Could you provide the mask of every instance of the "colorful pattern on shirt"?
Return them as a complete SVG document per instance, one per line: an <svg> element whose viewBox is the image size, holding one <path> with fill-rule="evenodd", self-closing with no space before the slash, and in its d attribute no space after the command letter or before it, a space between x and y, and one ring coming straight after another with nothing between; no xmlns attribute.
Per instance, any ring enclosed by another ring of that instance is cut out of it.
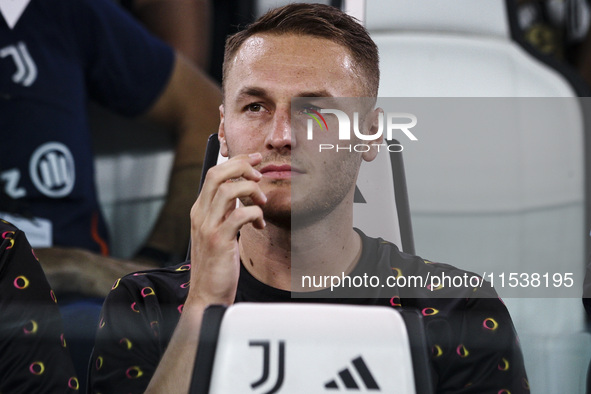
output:
<svg viewBox="0 0 591 394"><path fill-rule="evenodd" d="M0 220L0 317L0 393L73 393L79 391L79 386L66 344L56 298L47 281L39 263L23 233L7 222Z"/></svg>
<svg viewBox="0 0 591 394"><path fill-rule="evenodd" d="M313 294L315 298L294 299L290 292L275 289L259 282L242 265L235 302L314 302L380 305L418 310L422 314L434 372L434 385L439 393L513 393L529 393L529 386L519 345L509 313L494 291L486 286L476 290L488 293L476 295L474 289L439 288L440 297L427 298L432 292L427 288L410 288L388 297L351 299L325 298L328 294L324 289ZM132 274L116 282L104 305L97 335L90 376L92 393L142 393L147 386L168 344L180 316L190 283L190 263L174 267ZM352 275L369 266L375 271L396 271L400 275L416 275L445 272L449 275L464 275L466 272L445 264L434 263L399 252L396 246L383 240L370 238L361 233L363 248L360 260Z"/></svg>

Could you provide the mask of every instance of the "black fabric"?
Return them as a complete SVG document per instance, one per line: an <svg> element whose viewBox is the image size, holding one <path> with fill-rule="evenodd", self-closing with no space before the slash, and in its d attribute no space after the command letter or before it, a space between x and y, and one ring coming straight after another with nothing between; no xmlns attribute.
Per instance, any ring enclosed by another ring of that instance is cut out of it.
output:
<svg viewBox="0 0 591 394"><path fill-rule="evenodd" d="M67 347L60 316L55 297L35 256L23 232L4 221L0 220L0 375L0 393L73 393L78 391L79 385Z"/></svg>
<svg viewBox="0 0 591 394"><path fill-rule="evenodd" d="M254 0L212 0L211 3L213 11L213 23L211 37L211 43L209 75L221 84L222 80L222 71L225 43L227 37L236 33L241 30L254 21L255 7Z"/></svg>
<svg viewBox="0 0 591 394"><path fill-rule="evenodd" d="M168 252L151 247L147 246L144 246L137 252L136 257L146 258L153 261L160 261L162 266L166 266L171 265L170 262L173 261L173 254ZM180 261L180 259L176 261Z"/></svg>
<svg viewBox="0 0 591 394"><path fill-rule="evenodd" d="M434 298L430 288L409 288L393 293L391 289L386 294L379 290L375 297L359 298L335 298L328 288L311 294L312 298L294 298L294 294L268 286L254 278L242 265L235 302L312 302L380 305L418 311L422 314L435 378L434 384L438 393L528 393L529 389L521 352L509 313L494 291L487 286L474 289L443 288L435 290L441 297ZM178 322L190 283L190 264L186 263L179 266L143 272L126 276L115 284L104 305L92 359L90 392L129 393L142 393L153 374ZM363 248L359 262L350 276L364 273L396 272L402 275L433 275L445 273L451 276L463 276L466 272L445 264L434 263L399 252L396 246L381 239L370 238L362 234Z"/></svg>

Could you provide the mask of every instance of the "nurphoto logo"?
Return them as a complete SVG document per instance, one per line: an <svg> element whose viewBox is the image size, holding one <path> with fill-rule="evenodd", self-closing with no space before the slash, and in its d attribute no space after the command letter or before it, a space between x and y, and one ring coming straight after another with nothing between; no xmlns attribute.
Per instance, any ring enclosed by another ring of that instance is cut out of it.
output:
<svg viewBox="0 0 591 394"><path fill-rule="evenodd" d="M359 124L359 112L353 112L353 127L351 127L351 121L348 114L341 110L333 109L319 109L319 111L309 108L307 114L311 118L307 120L307 139L312 140L314 136L314 122L319 126L321 131L328 130L328 126L326 121L322 114L332 114L336 116L338 124L339 141L351 141L352 137L351 130L357 139L364 141L373 141L384 135L385 140L393 140L395 131L401 131L409 140L414 141L418 140L414 134L409 130L417 125L417 117L413 114L409 113L395 112L387 113L385 117L383 112L379 112L379 125L377 131L373 134L365 134L360 131ZM374 143L346 144L336 144L321 143L319 146L319 152L330 150L334 150L338 151L345 150L351 152L366 152L370 150L372 146L377 147L378 151L385 146L389 152L400 152L404 149L401 144Z"/></svg>

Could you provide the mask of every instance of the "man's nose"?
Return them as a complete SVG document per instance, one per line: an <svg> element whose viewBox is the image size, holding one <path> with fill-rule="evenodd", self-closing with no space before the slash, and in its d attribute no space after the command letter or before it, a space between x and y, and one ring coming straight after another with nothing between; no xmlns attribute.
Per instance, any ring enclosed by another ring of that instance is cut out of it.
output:
<svg viewBox="0 0 591 394"><path fill-rule="evenodd" d="M294 147L295 143L292 139L291 126L291 116L288 108L287 110L278 110L275 114L271 127L271 129L267 135L266 142L267 147L270 149L279 151L290 150Z"/></svg>

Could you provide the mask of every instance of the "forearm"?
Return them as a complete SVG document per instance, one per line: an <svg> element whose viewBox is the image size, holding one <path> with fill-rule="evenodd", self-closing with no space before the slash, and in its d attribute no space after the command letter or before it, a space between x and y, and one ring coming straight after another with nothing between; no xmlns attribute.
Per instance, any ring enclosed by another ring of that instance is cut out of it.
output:
<svg viewBox="0 0 591 394"><path fill-rule="evenodd" d="M50 248L35 249L35 253L39 260L51 286L58 294L71 293L77 293L95 297L105 297L117 279L132 272L153 268L156 266L128 261L115 259L103 256L82 249L72 248L54 247Z"/></svg>
<svg viewBox="0 0 591 394"><path fill-rule="evenodd" d="M189 59L202 70L206 70L209 64L210 33L211 9L209 0L135 0L134 12L149 30L185 55Z"/></svg>
<svg viewBox="0 0 591 394"><path fill-rule="evenodd" d="M261 175L252 168L263 159L259 154L252 157L240 157L232 159L209 172L201 193L191 210L192 245L191 254L191 277L189 291L182 310L182 314L167 349L160 361L146 392L151 393L172 392L187 393L190 387L204 310L207 306L215 304L230 305L235 299L240 267L239 245L236 237L239 230L245 223L254 223L261 228L265 228L260 207L239 208L242 215L231 215L237 209L230 202L245 194L250 196L256 203L263 204L263 197L254 180L259 180ZM246 186L254 190L243 190L240 185L226 183L228 179L233 179L240 176L251 180ZM213 198L222 184L229 185L234 192L219 198ZM225 218L224 222L219 225L219 218Z"/></svg>
<svg viewBox="0 0 591 394"><path fill-rule="evenodd" d="M217 131L219 120L219 106L221 102L220 88L201 72L197 70L181 56L177 56L175 68L168 87L149 114L151 118L172 124L176 139L175 157L170 179L167 197L156 223L146 243L147 246L184 258L188 244L190 229L189 213L197 195L199 182L208 136Z"/></svg>
<svg viewBox="0 0 591 394"><path fill-rule="evenodd" d="M190 233L190 209L198 193L198 188L202 167L201 163L173 168L169 182L167 198L160 212L156 222L145 244L147 246L163 252L169 256L166 261L160 261L154 262L160 265L167 263L180 263L186 256Z"/></svg>

